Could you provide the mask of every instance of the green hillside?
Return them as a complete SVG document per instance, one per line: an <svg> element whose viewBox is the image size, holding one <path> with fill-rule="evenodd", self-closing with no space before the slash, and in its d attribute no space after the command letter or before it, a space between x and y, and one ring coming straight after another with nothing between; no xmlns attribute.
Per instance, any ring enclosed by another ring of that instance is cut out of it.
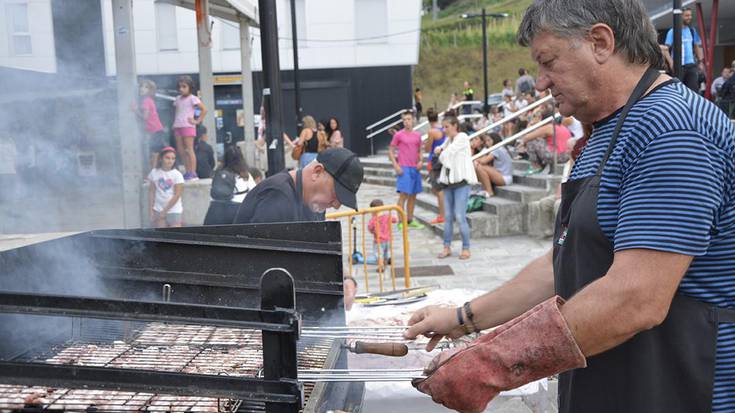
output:
<svg viewBox="0 0 735 413"><path fill-rule="evenodd" d="M439 12L438 19L434 22L430 12L423 15L419 62L414 71L414 87L422 88L425 108L436 106L440 109L445 109L452 91L461 93L463 81L467 80L472 83L476 98L482 99L482 31L480 18L460 19L460 13L479 13L484 6L488 13L509 12L510 17L503 19L490 19L488 24L489 66L489 83L490 93L502 90L502 80L508 78L515 81L519 67L524 67L535 73L535 67L528 50L517 45L515 41L515 34L523 13L532 0L456 0ZM425 9L429 10L431 1L424 1Z"/></svg>

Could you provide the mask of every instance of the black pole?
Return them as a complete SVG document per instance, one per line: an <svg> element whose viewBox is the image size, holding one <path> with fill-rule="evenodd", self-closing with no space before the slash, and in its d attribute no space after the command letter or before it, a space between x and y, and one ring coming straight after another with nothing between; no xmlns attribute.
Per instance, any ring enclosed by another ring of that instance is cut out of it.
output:
<svg viewBox="0 0 735 413"><path fill-rule="evenodd" d="M482 12L482 27L483 49L483 74L484 96L483 105L482 103L483 113L488 111L488 70L488 44L487 39L486 16L486 11L483 7Z"/></svg>
<svg viewBox="0 0 735 413"><path fill-rule="evenodd" d="M299 133L302 126L301 122L302 116L302 110L300 98L299 60L298 53L297 25L296 22L296 13L295 0L291 0L290 3L291 15L292 37L293 59L293 70L294 88L295 108L296 124L296 137Z"/></svg>
<svg viewBox="0 0 735 413"><path fill-rule="evenodd" d="M266 139L268 150L268 176L278 173L285 168L285 162L283 144L283 137L282 91L280 75L277 20L276 11L276 0L259 0L259 10L263 80L263 86L269 93L263 92L269 97L265 99L266 121Z"/></svg>
<svg viewBox="0 0 735 413"><path fill-rule="evenodd" d="M682 79L682 9L682 0L673 0L673 51L674 71L675 77Z"/></svg>

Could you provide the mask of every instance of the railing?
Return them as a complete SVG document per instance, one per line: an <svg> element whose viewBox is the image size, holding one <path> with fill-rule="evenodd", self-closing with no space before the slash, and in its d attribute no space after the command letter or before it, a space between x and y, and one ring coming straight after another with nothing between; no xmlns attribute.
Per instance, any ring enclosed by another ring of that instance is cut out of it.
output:
<svg viewBox="0 0 735 413"><path fill-rule="evenodd" d="M449 109L456 109L466 105L481 105L483 101L461 101L449 107ZM420 123L414 127L414 131L420 129L425 126L429 124L428 120ZM443 117L446 113L446 111L443 111L438 114L439 118ZM471 116L469 115L462 115L465 116Z"/></svg>
<svg viewBox="0 0 735 413"><path fill-rule="evenodd" d="M491 152L508 144L515 142L519 138L543 126L552 122L555 116L550 116L538 122L515 134L488 148L485 148L473 156L472 157L473 161L486 155ZM478 135L478 133L473 133L470 137L474 137Z"/></svg>
<svg viewBox="0 0 735 413"><path fill-rule="evenodd" d="M353 261L352 256L354 247L357 243L357 239L353 239L352 222L355 216L360 215L362 228L361 237L362 251L364 255L363 263L363 267L365 279L365 292L369 293L369 279L367 263L366 221L365 219L367 214L377 214L378 217L381 212L390 211L391 229L393 226L392 220L393 216L392 211L397 212L400 219L403 244L404 284L405 288L410 288L411 284L407 219L404 211L398 205L388 205L352 211L345 211L326 214L326 219L333 219L348 218L349 227L348 234L348 252L349 272L351 277L353 273ZM395 261L393 251L393 232L392 229L389 235L390 267L392 289L396 291L396 282ZM375 238L377 242L375 246L378 264L381 262L382 249L380 239L380 229L379 220L376 219L375 234ZM380 292L384 292L384 274L380 265L378 265L378 278ZM357 238L356 233L354 238Z"/></svg>
<svg viewBox="0 0 735 413"><path fill-rule="evenodd" d="M364 129L369 130L376 126L381 124L386 121L398 115L402 114L405 110L406 109L400 109L400 110L390 115L389 115L382 119L370 125L369 125Z"/></svg>
<svg viewBox="0 0 735 413"><path fill-rule="evenodd" d="M532 103L525 107L517 111L512 113L506 117L495 122L475 132L468 137L472 138L481 135L503 124L520 116L525 113L530 111L543 104L553 100L553 96L549 95Z"/></svg>
<svg viewBox="0 0 735 413"><path fill-rule="evenodd" d="M365 137L371 141L371 154L374 154L374 146L372 138L384 132L393 127L399 125L402 121L400 118L389 123L377 130L372 131L372 129L403 113L407 109L402 109L390 115L389 115L378 121L366 127L365 129L368 133ZM473 105L482 104L482 101L461 101L456 104L451 106L450 109L455 109L467 105ZM424 121L414 127L413 130L418 130L427 125L428 125L428 121ZM440 112L439 117L443 116L446 112Z"/></svg>
<svg viewBox="0 0 735 413"><path fill-rule="evenodd" d="M473 119L480 118L484 116L483 114L469 114L465 115L460 115L457 117L459 121L461 121L465 119ZM424 141L428 138L428 134L430 132L426 132L428 133L425 133L421 136L421 140ZM416 130L415 127L414 130Z"/></svg>

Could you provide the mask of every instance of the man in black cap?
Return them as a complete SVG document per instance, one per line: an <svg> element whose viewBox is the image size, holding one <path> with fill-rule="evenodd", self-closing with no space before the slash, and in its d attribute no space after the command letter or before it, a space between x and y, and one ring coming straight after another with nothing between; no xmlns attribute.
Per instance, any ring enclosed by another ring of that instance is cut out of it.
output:
<svg viewBox="0 0 735 413"><path fill-rule="evenodd" d="M322 221L327 208L339 208L342 204L357 210L356 194L363 179L363 168L355 153L343 148L331 148L321 152L315 160L302 169L295 171L283 171L264 180L251 191L242 203L234 222L235 224L248 223L264 223L310 221Z"/></svg>

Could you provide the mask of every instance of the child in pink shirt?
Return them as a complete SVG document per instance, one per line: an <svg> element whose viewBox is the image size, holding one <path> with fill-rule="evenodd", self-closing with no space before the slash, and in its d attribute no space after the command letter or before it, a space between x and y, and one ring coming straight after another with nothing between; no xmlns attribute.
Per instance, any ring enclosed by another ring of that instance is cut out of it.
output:
<svg viewBox="0 0 735 413"><path fill-rule="evenodd" d="M150 163L151 169L155 168L158 163L159 153L164 147L169 146L168 137L165 132L161 123L153 97L154 97L157 89L156 83L151 80L145 80L141 82L139 93L141 98L140 105L134 108L135 113L143 120L145 133L148 140L148 144L150 152Z"/></svg>
<svg viewBox="0 0 735 413"><path fill-rule="evenodd" d="M196 136L196 125L201 124L203 119L207 112L206 108L198 97L193 94L193 79L189 76L181 76L178 80L178 89L180 93L174 102L175 109L175 117L173 125L176 141L177 151L183 158L186 171L184 175L185 180L197 179L196 170L196 159L194 149L194 140ZM196 116L196 109L200 111L199 116Z"/></svg>
<svg viewBox="0 0 735 413"><path fill-rule="evenodd" d="M390 241L392 237L392 223L397 223L397 218L391 213L386 214L374 213L368 224L368 230L373 236L373 256L367 258L366 263L371 265L378 264L378 272L383 272L384 264L385 260L390 260ZM375 207L384 206L383 201L379 199L375 199L370 204L370 208Z"/></svg>

